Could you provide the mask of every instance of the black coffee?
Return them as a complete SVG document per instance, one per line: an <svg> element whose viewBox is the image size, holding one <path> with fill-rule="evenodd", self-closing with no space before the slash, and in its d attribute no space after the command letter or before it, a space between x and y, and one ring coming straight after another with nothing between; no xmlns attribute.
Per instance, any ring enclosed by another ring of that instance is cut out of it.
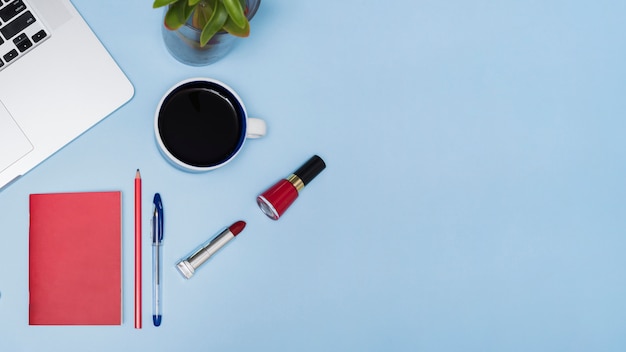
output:
<svg viewBox="0 0 626 352"><path fill-rule="evenodd" d="M167 150L176 158L184 163L197 167L210 167L223 163L233 156L241 146L244 140L245 116L242 108L233 94L221 86L211 82L197 81L184 84L172 91L164 101L159 112L158 125L161 139Z"/></svg>

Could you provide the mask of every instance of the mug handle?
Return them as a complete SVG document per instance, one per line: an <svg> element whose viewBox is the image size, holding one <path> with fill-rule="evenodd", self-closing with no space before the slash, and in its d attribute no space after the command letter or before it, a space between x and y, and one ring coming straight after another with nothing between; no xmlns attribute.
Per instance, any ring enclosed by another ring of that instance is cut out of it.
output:
<svg viewBox="0 0 626 352"><path fill-rule="evenodd" d="M258 138L262 137L266 134L267 128L265 121L259 118L247 118L247 129L246 138Z"/></svg>

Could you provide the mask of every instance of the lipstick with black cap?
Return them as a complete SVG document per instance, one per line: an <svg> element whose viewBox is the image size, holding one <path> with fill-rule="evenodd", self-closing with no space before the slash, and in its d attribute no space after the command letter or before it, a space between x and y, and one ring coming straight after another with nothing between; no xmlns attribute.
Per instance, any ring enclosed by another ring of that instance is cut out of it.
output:
<svg viewBox="0 0 626 352"><path fill-rule="evenodd" d="M319 173L325 169L326 164L319 156L315 155L293 173L286 178L279 181L257 197L257 203L263 212L269 217L274 220L278 220L294 201L298 196L300 191L314 179Z"/></svg>

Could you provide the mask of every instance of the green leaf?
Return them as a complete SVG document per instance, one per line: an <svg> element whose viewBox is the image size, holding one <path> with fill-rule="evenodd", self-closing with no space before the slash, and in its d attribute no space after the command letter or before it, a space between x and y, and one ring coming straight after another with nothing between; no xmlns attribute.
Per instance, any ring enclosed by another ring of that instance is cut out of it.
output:
<svg viewBox="0 0 626 352"><path fill-rule="evenodd" d="M157 8L165 6L173 3L180 0L155 0L153 4L153 8Z"/></svg>
<svg viewBox="0 0 626 352"><path fill-rule="evenodd" d="M221 2L218 1L214 10L209 20L203 29L200 38L200 45L205 46L212 37L222 28L228 17L228 13Z"/></svg>
<svg viewBox="0 0 626 352"><path fill-rule="evenodd" d="M216 6L218 0L204 0L204 3L200 5L195 7L195 11L193 13L192 23L194 27L201 29L205 27L211 17L213 13L213 10Z"/></svg>
<svg viewBox="0 0 626 352"><path fill-rule="evenodd" d="M189 18L191 15L194 9L194 7L190 6L187 1L182 1L184 4L184 6L182 6L180 14L182 23L186 23Z"/></svg>
<svg viewBox="0 0 626 352"><path fill-rule="evenodd" d="M243 10L243 12L247 20L248 9L247 4L247 0L239 0L241 6Z"/></svg>
<svg viewBox="0 0 626 352"><path fill-rule="evenodd" d="M189 6L193 6L192 7L198 4L201 0L188 0L188 1Z"/></svg>
<svg viewBox="0 0 626 352"><path fill-rule="evenodd" d="M225 30L229 33L235 36L242 37L248 37L250 32L250 25L247 19L246 20L246 25L242 28L236 25L232 19L233 18L228 18L228 19L224 25L223 28Z"/></svg>
<svg viewBox="0 0 626 352"><path fill-rule="evenodd" d="M247 20L246 16L245 16L243 8L239 0L221 0L224 6L230 17L237 26L241 28L245 27Z"/></svg>
<svg viewBox="0 0 626 352"><path fill-rule="evenodd" d="M186 19L183 15L184 14L187 3L186 1L181 1L174 3L170 6L165 15L164 24L167 28L171 30L175 30L181 27L185 23Z"/></svg>

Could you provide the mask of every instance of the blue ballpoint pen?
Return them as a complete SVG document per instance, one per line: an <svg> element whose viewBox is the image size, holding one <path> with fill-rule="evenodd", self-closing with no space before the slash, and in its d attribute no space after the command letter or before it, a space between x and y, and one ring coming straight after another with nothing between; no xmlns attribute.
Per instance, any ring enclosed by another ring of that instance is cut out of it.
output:
<svg viewBox="0 0 626 352"><path fill-rule="evenodd" d="M153 322L155 326L160 326L162 318L161 302L162 286L162 255L163 225L163 208L161 198L159 193L155 193L153 201L154 206L153 210L152 229L152 245L153 267Z"/></svg>

